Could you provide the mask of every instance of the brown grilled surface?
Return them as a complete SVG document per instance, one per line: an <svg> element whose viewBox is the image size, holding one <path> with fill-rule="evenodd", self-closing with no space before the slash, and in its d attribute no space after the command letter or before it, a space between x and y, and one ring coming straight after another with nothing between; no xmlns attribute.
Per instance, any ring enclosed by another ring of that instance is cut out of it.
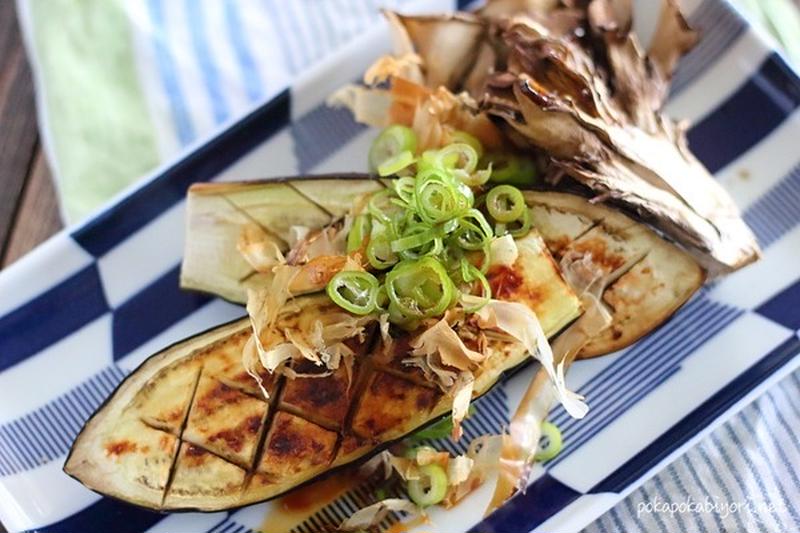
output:
<svg viewBox="0 0 800 533"><path fill-rule="evenodd" d="M203 355L205 373L232 387L254 396L263 397L259 384L249 375L242 365L242 351L252 332L251 328L246 328L225 341L223 345L209 347ZM276 378L262 367L260 375L262 385L271 396L275 392L277 384Z"/></svg>
<svg viewBox="0 0 800 533"><path fill-rule="evenodd" d="M208 374L203 374L200 379L187 423L182 436L185 440L219 455L230 461L247 468L251 465L268 409L267 402L229 386Z"/></svg>
<svg viewBox="0 0 800 533"><path fill-rule="evenodd" d="M359 364L354 367L351 381L344 367L325 377L278 378L266 376L271 399L265 400L255 380L244 372L240 360L250 329L246 328L157 372L125 411L136 415L135 421L125 417L106 439L106 454L123 470L136 476L135 481L161 494L164 509L194 507L197 497L207 497L233 505L263 499L284 491L333 467L359 458L382 442L395 439L428 420L442 395L437 389L417 383L419 376L406 371L399 362L408 350L407 340L399 339L394 350L382 350L374 331L364 342L353 344ZM321 371L312 362L295 363L294 371L305 374Z"/></svg>
<svg viewBox="0 0 800 533"><path fill-rule="evenodd" d="M342 366L330 376L323 378L300 377L285 382L281 399L281 406L294 412L305 413L326 427L337 429L342 427L350 405L354 390L352 384L348 378L346 369ZM313 373L315 365L311 362L307 361L295 366L298 372L307 373Z"/></svg>
<svg viewBox="0 0 800 533"><path fill-rule="evenodd" d="M281 482L304 474L309 470L327 466L332 460L338 438L338 433L324 428L299 416L280 411L274 417L257 471L263 473L276 482Z"/></svg>
<svg viewBox="0 0 800 533"><path fill-rule="evenodd" d="M441 394L436 390L421 386L407 379L381 371L375 371L370 378L366 389L361 397L352 422L352 431L358 436L375 441L384 441L396 438L407 432L407 427L418 425L413 422L426 420Z"/></svg>

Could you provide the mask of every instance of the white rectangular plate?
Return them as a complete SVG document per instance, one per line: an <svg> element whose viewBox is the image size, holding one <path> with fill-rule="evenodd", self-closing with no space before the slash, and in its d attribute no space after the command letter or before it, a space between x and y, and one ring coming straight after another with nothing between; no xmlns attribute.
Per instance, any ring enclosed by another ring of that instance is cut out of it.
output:
<svg viewBox="0 0 800 533"><path fill-rule="evenodd" d="M228 513L158 515L90 492L60 471L65 455L82 424L125 375L155 351L179 339L243 314L243 308L177 288L183 241L184 194L194 182L362 169L372 132L354 123L346 111L327 108L323 102L332 89L357 78L370 61L389 47L383 26L360 38L293 86L189 151L85 223L65 231L0 275L0 519L9 529L54 532L100 531L245 532L260 525L271 504L261 504ZM487 491L479 491L453 510L433 512L434 530L496 532L572 532L584 527L773 380L800 365L800 170L796 139L800 138L800 81L780 57L755 35L730 7L719 0L696 0L689 9L691 24L703 30L703 41L680 63L668 111L692 119L688 137L693 150L734 196L764 249L764 260L701 291L664 327L624 352L574 365L569 381L587 396L592 409L583 421L570 420L559 407L550 416L563 429L565 448L557 458L538 468L531 487L491 516L483 518ZM467 438L503 428L531 373L527 371L499 385L478 403L478 414L466 423ZM295 531L313 531L320 520L338 521L363 502L350 493Z"/></svg>

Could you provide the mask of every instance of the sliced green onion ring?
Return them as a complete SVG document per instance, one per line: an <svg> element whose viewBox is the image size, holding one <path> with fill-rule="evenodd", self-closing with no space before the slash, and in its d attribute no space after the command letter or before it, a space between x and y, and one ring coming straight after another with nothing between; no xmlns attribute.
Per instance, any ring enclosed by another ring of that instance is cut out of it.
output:
<svg viewBox="0 0 800 533"><path fill-rule="evenodd" d="M483 163L487 165L491 164L493 168L492 174L490 180L496 183L505 183L520 186L529 186L534 183L537 175L537 170L535 164L530 159L518 156L514 154L501 152L502 153L490 153L485 156Z"/></svg>
<svg viewBox="0 0 800 533"><path fill-rule="evenodd" d="M519 173L520 167L520 162L519 158L509 153L501 152L497 153L488 153L484 158L484 163L493 165L493 172L492 181L498 183L506 183L512 181L514 177Z"/></svg>
<svg viewBox="0 0 800 533"><path fill-rule="evenodd" d="M413 152L406 150L394 156L387 159L376 168L379 176L384 177L396 174L413 164L415 160Z"/></svg>
<svg viewBox="0 0 800 533"><path fill-rule="evenodd" d="M368 158L370 168L373 172L378 170L384 163L401 153L407 151L411 153L412 155L416 153L417 145L417 138L412 129L401 125L393 125L384 129L373 142L370 149Z"/></svg>
<svg viewBox="0 0 800 533"><path fill-rule="evenodd" d="M541 435L538 449L534 456L534 461L547 461L555 457L561 451L563 444L562 436L558 427L554 424L545 420L541 426Z"/></svg>
<svg viewBox="0 0 800 533"><path fill-rule="evenodd" d="M440 315L451 305L455 290L453 283L443 265L437 260L431 257L425 257L418 260L407 260L395 265L386 277L385 282L390 303L394 305L399 313L411 318L426 318Z"/></svg>
<svg viewBox="0 0 800 533"><path fill-rule="evenodd" d="M391 244L385 232L373 234L367 246L366 253L368 261L373 268L380 270L386 269L397 263L400 259L391 250Z"/></svg>
<svg viewBox="0 0 800 533"><path fill-rule="evenodd" d="M475 305L463 308L466 313L475 313L488 303L491 298L492 294L491 288L485 275L475 266L465 259L461 261L460 272L462 279L468 286L467 290L462 294L472 294L472 286L476 281L479 282L481 291L480 295L481 301Z"/></svg>
<svg viewBox="0 0 800 533"><path fill-rule="evenodd" d="M451 134L451 138L454 143L464 143L470 145L474 149L477 154L479 158L483 157L484 153L483 147L480 141L474 136L464 131L458 130Z"/></svg>
<svg viewBox="0 0 800 533"><path fill-rule="evenodd" d="M333 302L350 312L359 315L365 315L374 311L377 307L376 299L380 285L378 280L371 273L360 271L342 271L334 275L326 286L326 292Z"/></svg>
<svg viewBox="0 0 800 533"><path fill-rule="evenodd" d="M510 185L499 185L492 188L486 195L486 208L492 218L501 223L508 223L521 218L526 210L526 205L522 194L517 188Z"/></svg>
<svg viewBox="0 0 800 533"><path fill-rule="evenodd" d="M399 225L406 227L417 224L423 224L425 223L417 212L413 207L413 196L412 198L412 203L408 205L405 212L403 216L397 220L396 227L399 223Z"/></svg>
<svg viewBox="0 0 800 533"><path fill-rule="evenodd" d="M433 149L429 149L424 151L418 159L417 164L417 168L418 172L430 168L439 166L438 155L438 150Z"/></svg>
<svg viewBox="0 0 800 533"><path fill-rule="evenodd" d="M455 239L459 246L467 250L479 250L483 248L493 235L491 227L481 212L474 208L468 210L463 216L458 219L459 223L459 227L454 234Z"/></svg>
<svg viewBox="0 0 800 533"><path fill-rule="evenodd" d="M389 302L388 297L386 291L385 285L381 284L378 291L376 295L376 305L378 310L386 310Z"/></svg>
<svg viewBox="0 0 800 533"><path fill-rule="evenodd" d="M409 331L417 329L419 322L419 318L410 316L401 311L396 304L390 301L388 304L387 308L389 316L389 321L393 324L397 325Z"/></svg>
<svg viewBox="0 0 800 533"><path fill-rule="evenodd" d="M392 181L392 186L395 193L407 206L412 204L413 202L415 187L415 177L404 176L406 177L401 177Z"/></svg>
<svg viewBox="0 0 800 533"><path fill-rule="evenodd" d="M484 185L490 180L492 173L492 165L490 162L487 168L475 171L468 176L460 175L459 178L465 185L472 187L478 187Z"/></svg>
<svg viewBox="0 0 800 533"><path fill-rule="evenodd" d="M441 255L440 260L452 277L455 277L457 272L460 267L460 262L464 255L464 251L461 247L456 245L451 242L454 237L451 237L447 242Z"/></svg>
<svg viewBox="0 0 800 533"><path fill-rule="evenodd" d="M370 215L383 222L390 222L393 212L397 210L397 206L393 203L392 190L388 189L385 189L373 194L370 198L367 207L367 209Z"/></svg>
<svg viewBox="0 0 800 533"><path fill-rule="evenodd" d="M467 202L462 193L449 175L446 170L432 167L420 171L416 178L414 199L417 213L423 221L432 224L441 223L457 216Z"/></svg>
<svg viewBox="0 0 800 533"><path fill-rule="evenodd" d="M392 241L391 246L392 251L399 254L405 259L417 259L424 256L433 255L438 255L443 249L443 244L440 230L423 223L418 223L407 226L402 237Z"/></svg>
<svg viewBox="0 0 800 533"><path fill-rule="evenodd" d="M460 194L459 201L459 211L463 212L465 210L473 207L475 201L474 194L472 190L469 186L464 183L459 181L456 185L457 190Z"/></svg>
<svg viewBox="0 0 800 533"><path fill-rule="evenodd" d="M448 486L448 479L447 474L443 467L434 463L420 466L419 470L421 474L420 479L413 479L408 481L407 487L409 496L414 503L423 508L440 503L446 495Z"/></svg>
<svg viewBox="0 0 800 533"><path fill-rule="evenodd" d="M445 168L457 170L469 174L473 172L478 166L479 156L475 148L466 143L452 143L438 150L435 154L435 161Z"/></svg>
<svg viewBox="0 0 800 533"><path fill-rule="evenodd" d="M364 247L366 241L371 232L371 224L370 215L362 214L355 217L347 237L346 252L349 254Z"/></svg>
<svg viewBox="0 0 800 533"><path fill-rule="evenodd" d="M507 223L498 223L495 227L495 233L497 237L509 234L516 238L521 238L527 235L530 232L531 224L529 209L525 209L521 218L506 224Z"/></svg>
<svg viewBox="0 0 800 533"><path fill-rule="evenodd" d="M442 233L446 235L452 233L459 228L459 219L451 219L442 224L441 229Z"/></svg>

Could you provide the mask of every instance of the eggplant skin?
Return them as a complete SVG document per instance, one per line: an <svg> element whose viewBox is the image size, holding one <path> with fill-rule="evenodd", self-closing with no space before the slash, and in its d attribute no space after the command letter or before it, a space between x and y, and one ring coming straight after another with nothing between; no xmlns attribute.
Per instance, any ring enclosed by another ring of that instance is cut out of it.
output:
<svg viewBox="0 0 800 533"><path fill-rule="evenodd" d="M63 470L94 491L156 511L217 511L269 500L336 469L364 459L451 412L451 401L437 387L420 379L399 362L408 355L408 338L398 337L392 350L384 349L379 334L357 346L351 393L342 405L342 376L336 374L323 378L299 378L293 381L265 374L265 387L271 392L268 402L241 365L242 351L250 332L250 319L244 318L194 336L153 355L127 377L84 426L73 445ZM547 335L553 337L582 313L580 301L564 280L541 238L534 233L521 240L517 276L524 291L540 296L531 303ZM474 397L485 394L505 374L532 360L518 344L492 338L487 349L492 354L476 374ZM325 294L297 297L302 313L320 316L332 305Z"/></svg>

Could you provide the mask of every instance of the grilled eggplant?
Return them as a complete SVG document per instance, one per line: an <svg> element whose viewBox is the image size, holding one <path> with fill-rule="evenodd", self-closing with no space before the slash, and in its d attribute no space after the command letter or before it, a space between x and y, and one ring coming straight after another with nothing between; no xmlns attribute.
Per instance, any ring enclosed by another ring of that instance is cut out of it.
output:
<svg viewBox="0 0 800 533"><path fill-rule="evenodd" d="M377 333L354 346L356 364L350 382L341 370L325 377L300 377L292 379L264 373L261 378L270 398L267 402L255 380L242 367L242 354L251 331L249 320L243 319L193 337L154 355L128 377L89 421L74 443L64 470L93 490L156 510L220 510L273 498L333 468L356 461L450 412L452 401L418 371L403 364L413 332L394 338L390 348ZM581 314L581 302L566 283L540 237L533 232L518 243L519 255L513 272L519 290L536 297L529 301L547 335L553 336ZM520 344L499 338L487 340L489 356L475 372L474 397L486 393L503 373L531 360ZM325 295L307 295L294 300L301 316L325 316L334 305ZM297 367L301 376L314 369Z"/></svg>
<svg viewBox="0 0 800 533"><path fill-rule="evenodd" d="M584 348L580 357L593 357L624 348L661 324L703 284L705 274L693 258L642 224L613 209L594 204L580 196L564 193L527 191L526 196L534 225L541 234L553 256L565 267L582 260L596 267L601 299L613 310L614 323L607 332ZM365 175L349 175L345 177L324 176L276 181L194 185L189 192L187 244L180 281L184 288L214 293L235 302L246 302L246 290L269 283L270 275L254 271L236 249L244 225L256 224L275 239L277 245L286 251L293 223L319 227L341 218L359 197L381 189L382 183ZM490 274L490 281L501 298L535 304L535 296L513 287L513 282L501 269Z"/></svg>
<svg viewBox="0 0 800 533"><path fill-rule="evenodd" d="M296 379L262 372L258 383L242 366L243 351L253 332L249 319L242 319L193 337L154 355L124 381L107 402L89 420L75 442L64 469L91 489L152 509L214 511L270 499L328 471L363 458L449 412L453 402L417 368L404 365L414 332L396 336L390 346L375 332L352 347L356 354L351 376L342 368L324 377L308 377L315 366L293 362ZM536 229L517 242L518 257L512 266L491 267L488 276L495 298L526 303L535 311L546 335L551 338L581 314L578 291L599 291L614 313L613 330L590 343L583 355L596 355L624 346L658 325L696 290L703 278L701 268L683 252L625 216L569 194L529 192L525 194ZM348 177L237 184L206 184L193 187L189 196L189 237L182 275L183 286L216 293L234 301L244 301L247 289L266 286L271 274L254 271L240 255L242 229L254 226L285 252L292 238L291 225L302 224L314 230L337 222L360 197L384 187L377 179ZM487 337L486 358L475 372L474 397L486 393L502 374L531 359L521 345L500 337ZM324 294L298 296L291 307L302 316L327 316L336 307ZM584 284L571 265L591 266L592 282ZM314 291L313 275L304 281L304 290ZM554 256L569 276L565 279Z"/></svg>

